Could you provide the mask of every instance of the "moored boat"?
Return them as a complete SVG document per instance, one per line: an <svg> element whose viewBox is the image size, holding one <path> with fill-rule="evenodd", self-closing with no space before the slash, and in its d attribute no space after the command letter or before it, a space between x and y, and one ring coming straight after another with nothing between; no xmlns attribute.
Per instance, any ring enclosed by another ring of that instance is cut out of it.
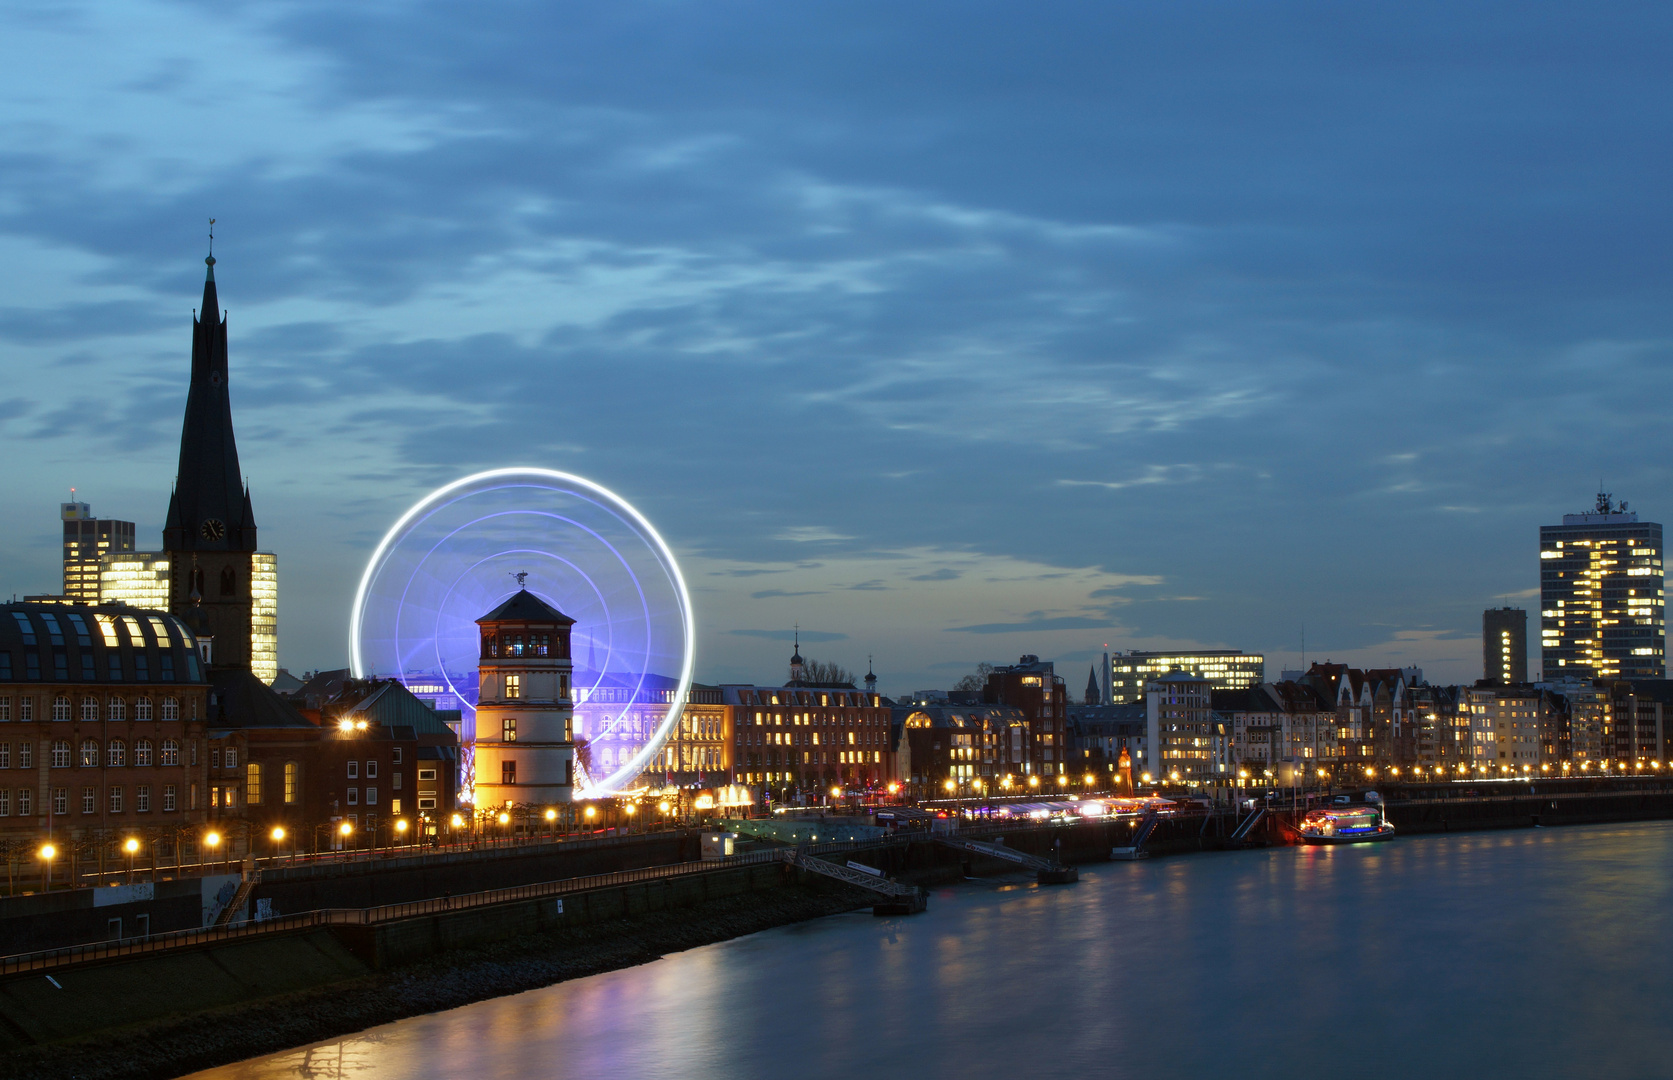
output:
<svg viewBox="0 0 1673 1080"><path fill-rule="evenodd" d="M1303 842L1310 845L1344 844L1380 841L1393 838L1396 830L1383 816L1379 806L1354 806L1319 809L1309 812L1300 824L1298 831Z"/></svg>

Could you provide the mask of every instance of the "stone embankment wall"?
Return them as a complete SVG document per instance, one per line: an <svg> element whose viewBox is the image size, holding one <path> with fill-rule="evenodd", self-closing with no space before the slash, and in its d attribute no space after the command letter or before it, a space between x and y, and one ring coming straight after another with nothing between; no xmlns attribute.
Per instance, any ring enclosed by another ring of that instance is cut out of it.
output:
<svg viewBox="0 0 1673 1080"><path fill-rule="evenodd" d="M684 830L594 841L412 854L338 863L275 865L262 860L262 879L252 892L247 905L266 899L274 916L330 908L369 907L696 860L701 856L697 833ZM112 920L120 919L123 935L136 935L143 915L150 934L197 928L204 924L203 879L192 877L147 883L142 899L126 900L132 889L90 888L0 899L0 956L109 940ZM211 896L225 881L215 878L208 891Z"/></svg>

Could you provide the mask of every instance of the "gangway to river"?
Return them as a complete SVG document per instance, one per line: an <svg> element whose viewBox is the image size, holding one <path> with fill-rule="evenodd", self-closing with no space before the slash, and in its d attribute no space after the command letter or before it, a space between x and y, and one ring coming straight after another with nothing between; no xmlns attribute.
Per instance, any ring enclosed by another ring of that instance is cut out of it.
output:
<svg viewBox="0 0 1673 1080"><path fill-rule="evenodd" d="M1241 847L1260 846L1262 842L1250 840L1250 836L1255 826L1263 820L1267 813L1267 809L1263 805L1253 810L1250 814L1232 833L1227 839L1226 847Z"/></svg>
<svg viewBox="0 0 1673 1080"><path fill-rule="evenodd" d="M785 850L784 855L785 861L798 868L880 894L884 898L872 906L875 915L911 914L927 910L927 897L922 889L896 881L880 874L868 873L813 856L800 850Z"/></svg>
<svg viewBox="0 0 1673 1080"><path fill-rule="evenodd" d="M951 837L942 835L934 837L937 843L959 850L979 854L1012 862L1036 872L1037 883L1041 885L1078 882L1078 869L1052 860L1045 859L1012 849L1003 844Z"/></svg>
<svg viewBox="0 0 1673 1080"><path fill-rule="evenodd" d="M1113 847L1111 851L1111 859L1119 861L1131 861L1148 858L1150 854L1142 848L1149 836L1154 829L1158 819L1158 811L1153 807L1148 809L1138 823L1130 845Z"/></svg>

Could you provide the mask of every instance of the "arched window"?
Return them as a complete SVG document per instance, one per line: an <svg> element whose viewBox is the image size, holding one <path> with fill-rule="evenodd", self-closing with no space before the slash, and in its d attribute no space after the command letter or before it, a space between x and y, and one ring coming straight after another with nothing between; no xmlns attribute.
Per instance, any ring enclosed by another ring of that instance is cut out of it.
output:
<svg viewBox="0 0 1673 1080"><path fill-rule="evenodd" d="M161 712L161 719L165 721L179 720L179 703L177 698L171 697L166 697L162 699Z"/></svg>
<svg viewBox="0 0 1673 1080"><path fill-rule="evenodd" d="M164 766L175 766L179 764L179 742L174 739L166 739L162 742L160 764Z"/></svg>
<svg viewBox="0 0 1673 1080"><path fill-rule="evenodd" d="M99 763L99 743L91 738L82 741L80 751L80 763L82 767L97 767Z"/></svg>
<svg viewBox="0 0 1673 1080"><path fill-rule="evenodd" d="M147 739L137 739L134 748L134 766L139 767L147 767L153 764L153 743Z"/></svg>
<svg viewBox="0 0 1673 1080"><path fill-rule="evenodd" d="M150 697L139 697L135 703L135 719L139 721L147 721L152 720L152 703Z"/></svg>
<svg viewBox="0 0 1673 1080"><path fill-rule="evenodd" d="M246 764L245 802L249 805L259 805L263 802L262 783L262 766L258 763L251 761Z"/></svg>
<svg viewBox="0 0 1673 1080"><path fill-rule="evenodd" d="M107 746L107 763L109 767L124 767L126 763L126 746L122 739L111 739Z"/></svg>
<svg viewBox="0 0 1673 1080"><path fill-rule="evenodd" d="M67 721L71 719L71 706L70 699L66 696L60 695L54 699L52 720L57 721Z"/></svg>
<svg viewBox="0 0 1673 1080"><path fill-rule="evenodd" d="M52 743L51 762L51 768L68 768L71 763L71 746L67 740L57 740Z"/></svg>
<svg viewBox="0 0 1673 1080"><path fill-rule="evenodd" d="M236 579L234 571L231 566L224 567L220 576L220 593L224 596L231 596L236 594Z"/></svg>
<svg viewBox="0 0 1673 1080"><path fill-rule="evenodd" d="M296 761L285 762L283 771L284 781L284 789L283 796L285 804L293 804L297 802L298 794L299 767Z"/></svg>
<svg viewBox="0 0 1673 1080"><path fill-rule="evenodd" d="M85 696L82 703L81 719L85 721L97 721L99 709L96 697L90 696Z"/></svg>
<svg viewBox="0 0 1673 1080"><path fill-rule="evenodd" d="M109 719L113 721L120 721L125 719L126 713L126 704L124 699L120 697L109 698L107 714Z"/></svg>

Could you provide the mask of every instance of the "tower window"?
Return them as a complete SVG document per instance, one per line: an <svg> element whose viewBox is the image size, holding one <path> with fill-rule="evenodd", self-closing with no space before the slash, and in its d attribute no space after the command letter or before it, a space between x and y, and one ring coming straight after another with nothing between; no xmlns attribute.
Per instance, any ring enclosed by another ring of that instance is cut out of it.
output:
<svg viewBox="0 0 1673 1080"><path fill-rule="evenodd" d="M511 785L516 784L516 764L515 760L504 760L501 764L502 784Z"/></svg>
<svg viewBox="0 0 1673 1080"><path fill-rule="evenodd" d="M505 684L504 697L508 699L516 699L521 697L521 676L516 674L505 675Z"/></svg>
<svg viewBox="0 0 1673 1080"><path fill-rule="evenodd" d="M502 720L502 741L509 742L513 742L517 740L517 722L515 718L511 717L507 717Z"/></svg>

